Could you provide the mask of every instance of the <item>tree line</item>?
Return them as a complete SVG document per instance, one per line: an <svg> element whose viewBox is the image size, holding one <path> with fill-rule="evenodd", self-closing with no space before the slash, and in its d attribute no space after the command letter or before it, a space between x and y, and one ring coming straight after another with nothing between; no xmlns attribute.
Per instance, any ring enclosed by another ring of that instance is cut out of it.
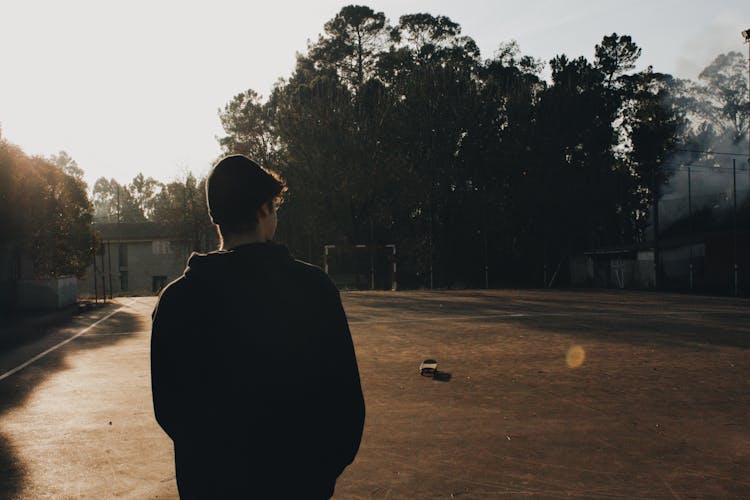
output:
<svg viewBox="0 0 750 500"><path fill-rule="evenodd" d="M696 151L681 161L702 162L704 149L738 147L748 135L747 69L740 53L722 54L701 73L699 83L678 79L650 68L634 71L642 50L629 35L608 34L594 48L594 60L559 55L550 60L551 82L542 79L543 62L522 54L515 42L503 43L491 58L483 60L473 39L462 34L461 27L447 17L421 13L401 16L395 25L367 6L346 6L324 26L324 32L299 55L292 75L278 81L266 100L251 88L233 98L219 113L226 135L219 139L223 152L246 154L283 173L290 184L289 201L280 220L279 236L299 255L320 255L323 244L398 244L403 282L448 286L459 283L476 286L483 284L483 266L488 265L492 282L539 284L570 256L586 249L643 242L654 217L652 207L669 172L666 166L677 151Z"/></svg>
<svg viewBox="0 0 750 500"><path fill-rule="evenodd" d="M27 155L18 147L0 138L0 232L3 240L0 244L0 260L4 267L0 272L0 281L15 278L19 271L24 257L32 264L34 277L56 277L68 275L82 275L90 262L96 245L96 239L91 229L93 210L83 178L83 172L72 158L63 152L48 158ZM6 276L7 268L15 269L11 276Z"/></svg>
<svg viewBox="0 0 750 500"><path fill-rule="evenodd" d="M98 232L92 223L135 223L151 221L170 227L171 235L187 243L187 250L208 251L216 248L216 234L208 218L204 191L205 181L190 174L168 183L162 183L139 173L130 183L120 184L114 179L101 178L96 181L90 197L83 171L69 154L63 151L49 157L29 156L19 147L0 137L0 235L0 299L11 292L6 290L22 273L28 277L42 278L66 276L83 276L96 253L103 251Z"/></svg>
<svg viewBox="0 0 750 500"><path fill-rule="evenodd" d="M749 112L745 60L737 51L717 56L694 83L651 69L634 71L642 50L629 35L607 34L594 48L594 59L558 55L548 62L549 82L542 77L546 64L521 52L515 41L502 44L490 58L483 58L474 40L448 17L422 13L401 16L396 24L367 6L346 6L324 25L322 34L298 55L293 73L279 80L266 99L251 88L233 97L218 113L225 132L218 140L223 153L243 153L282 173L290 187L276 234L299 257L321 265L324 244L343 246L398 244L399 283L409 286L483 286L488 275L491 285L544 283L573 255L587 249L645 242L651 238L659 213L653 209L677 156L683 165L712 162L710 151L734 151L746 145ZM90 202L76 162L63 154L48 159L31 158L4 142L0 154L0 221L4 233L34 254L40 274L81 273L93 246L89 222L107 223L152 221L167 224L194 250L207 251L215 246L215 234L206 214L204 180L189 174L166 184L141 174L125 185L103 177L95 182ZM57 238L69 242L56 249L49 244Z"/></svg>
<svg viewBox="0 0 750 500"><path fill-rule="evenodd" d="M185 242L188 250L204 252L215 249L217 240L215 231L209 220L205 195L205 179L198 179L191 173L185 174L183 178L164 183L138 173L130 183L119 184L115 179L100 178L95 181L92 192L94 212L94 221L100 223L125 223L156 222L170 228L171 234L165 236L173 237Z"/></svg>
<svg viewBox="0 0 750 500"><path fill-rule="evenodd" d="M243 153L282 173L291 186L277 235L297 255L321 264L323 244L345 246L398 244L402 284L447 286L458 283L483 285L488 268L494 284L538 284L549 279L571 255L592 248L640 243L652 237L659 216L653 205L670 173L669 165L676 155L687 164L711 161L702 151L737 149L747 135L748 111L744 58L737 52L719 55L701 74L698 82L681 80L650 68L634 71L642 50L629 36L612 33L594 47L594 60L559 55L549 61L550 83L541 78L544 63L521 53L515 41L502 44L491 58L483 60L475 42L450 18L428 14L404 15L392 26L383 14L365 6L346 6L324 26L324 33L300 55L291 76L279 80L266 100L251 88L233 98L219 112L225 135L218 139L223 153ZM196 250L205 250L215 241L206 214L202 180L191 176L165 185L139 174L127 185L100 177L93 190L97 221L159 221L180 229Z"/></svg>

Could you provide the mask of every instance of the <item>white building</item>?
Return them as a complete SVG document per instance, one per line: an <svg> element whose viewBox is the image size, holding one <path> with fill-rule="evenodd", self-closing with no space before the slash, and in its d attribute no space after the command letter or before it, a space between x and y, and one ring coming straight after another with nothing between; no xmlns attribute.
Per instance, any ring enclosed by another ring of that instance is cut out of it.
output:
<svg viewBox="0 0 750 500"><path fill-rule="evenodd" d="M79 280L79 295L111 295L138 295L158 293L164 286L181 275L185 268L187 259L192 251L188 242L176 235L174 229L169 226L150 222L142 223L118 223L94 224L94 230L100 237L102 244L95 258L95 264L90 265L84 277Z"/></svg>

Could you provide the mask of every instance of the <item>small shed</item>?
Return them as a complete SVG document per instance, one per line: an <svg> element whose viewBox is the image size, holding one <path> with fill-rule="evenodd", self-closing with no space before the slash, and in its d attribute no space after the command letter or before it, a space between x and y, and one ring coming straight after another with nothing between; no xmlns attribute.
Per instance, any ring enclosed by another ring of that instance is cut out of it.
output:
<svg viewBox="0 0 750 500"><path fill-rule="evenodd" d="M629 246L605 248L585 252L570 259L571 285L578 287L588 287L630 289L649 289L654 287L655 280L654 253L652 248L633 245Z"/></svg>

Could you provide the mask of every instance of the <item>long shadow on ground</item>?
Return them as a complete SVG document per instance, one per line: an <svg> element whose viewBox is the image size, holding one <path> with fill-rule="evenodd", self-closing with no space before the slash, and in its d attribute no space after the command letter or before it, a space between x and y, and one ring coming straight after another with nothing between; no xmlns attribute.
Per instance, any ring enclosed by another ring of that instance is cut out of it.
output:
<svg viewBox="0 0 750 500"><path fill-rule="evenodd" d="M66 358L77 351L88 349L94 349L111 345L123 339L124 335L97 336L97 342L81 342L88 334L61 347L20 371L0 381L0 417L23 405L36 388L51 376L69 367ZM104 316L118 309L120 305L113 304L92 313L83 313L41 328L26 332L28 336L26 343L16 335L11 342L6 340L0 354L4 358L13 358L26 360L65 339L71 337ZM19 498L26 476L26 468L8 436L0 433L0 498ZM106 321L118 324L116 332L129 332L143 330L142 317L123 309Z"/></svg>
<svg viewBox="0 0 750 500"><path fill-rule="evenodd" d="M725 316L718 315L706 317L686 315L682 316L676 315L641 315L633 314L607 318L543 315L520 319L519 323L536 330L570 334L579 337L643 345L651 345L688 348L695 345L735 347L745 349L750 348L750 319L749 315Z"/></svg>
<svg viewBox="0 0 750 500"><path fill-rule="evenodd" d="M361 295L357 297L357 310L348 317L353 323L366 323L371 319L383 317L383 308L389 309L395 322L401 317L415 322L424 317L428 319L443 318L449 322L454 315L459 320L476 315L476 321L486 321L485 316L509 316L509 320L533 329L620 342L663 345L675 347L695 344L750 348L750 302L746 299L626 291L536 290L467 290Z"/></svg>

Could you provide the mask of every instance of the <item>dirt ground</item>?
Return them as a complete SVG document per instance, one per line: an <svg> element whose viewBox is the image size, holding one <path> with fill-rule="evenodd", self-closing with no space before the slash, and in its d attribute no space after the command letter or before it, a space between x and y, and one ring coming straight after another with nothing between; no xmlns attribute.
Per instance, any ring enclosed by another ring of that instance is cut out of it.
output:
<svg viewBox="0 0 750 500"><path fill-rule="evenodd" d="M530 498L749 498L750 486L750 300L650 293L593 291L494 291L352 292L342 293L356 347L367 408L365 432L359 456L338 481L335 499ZM0 498L176 498L171 443L153 420L149 379L150 314L155 297L120 299L110 306L83 314L26 344L0 352ZM438 378L421 377L417 368L426 357L438 360ZM10 372L46 349L55 349L17 372Z"/></svg>
<svg viewBox="0 0 750 500"><path fill-rule="evenodd" d="M514 497L555 498L750 498L750 300L631 292L521 291L451 292L347 293L343 295L356 346L368 413L360 455L338 482L336 498L483 498ZM419 376L418 367L424 358L436 358L441 374L436 380Z"/></svg>

